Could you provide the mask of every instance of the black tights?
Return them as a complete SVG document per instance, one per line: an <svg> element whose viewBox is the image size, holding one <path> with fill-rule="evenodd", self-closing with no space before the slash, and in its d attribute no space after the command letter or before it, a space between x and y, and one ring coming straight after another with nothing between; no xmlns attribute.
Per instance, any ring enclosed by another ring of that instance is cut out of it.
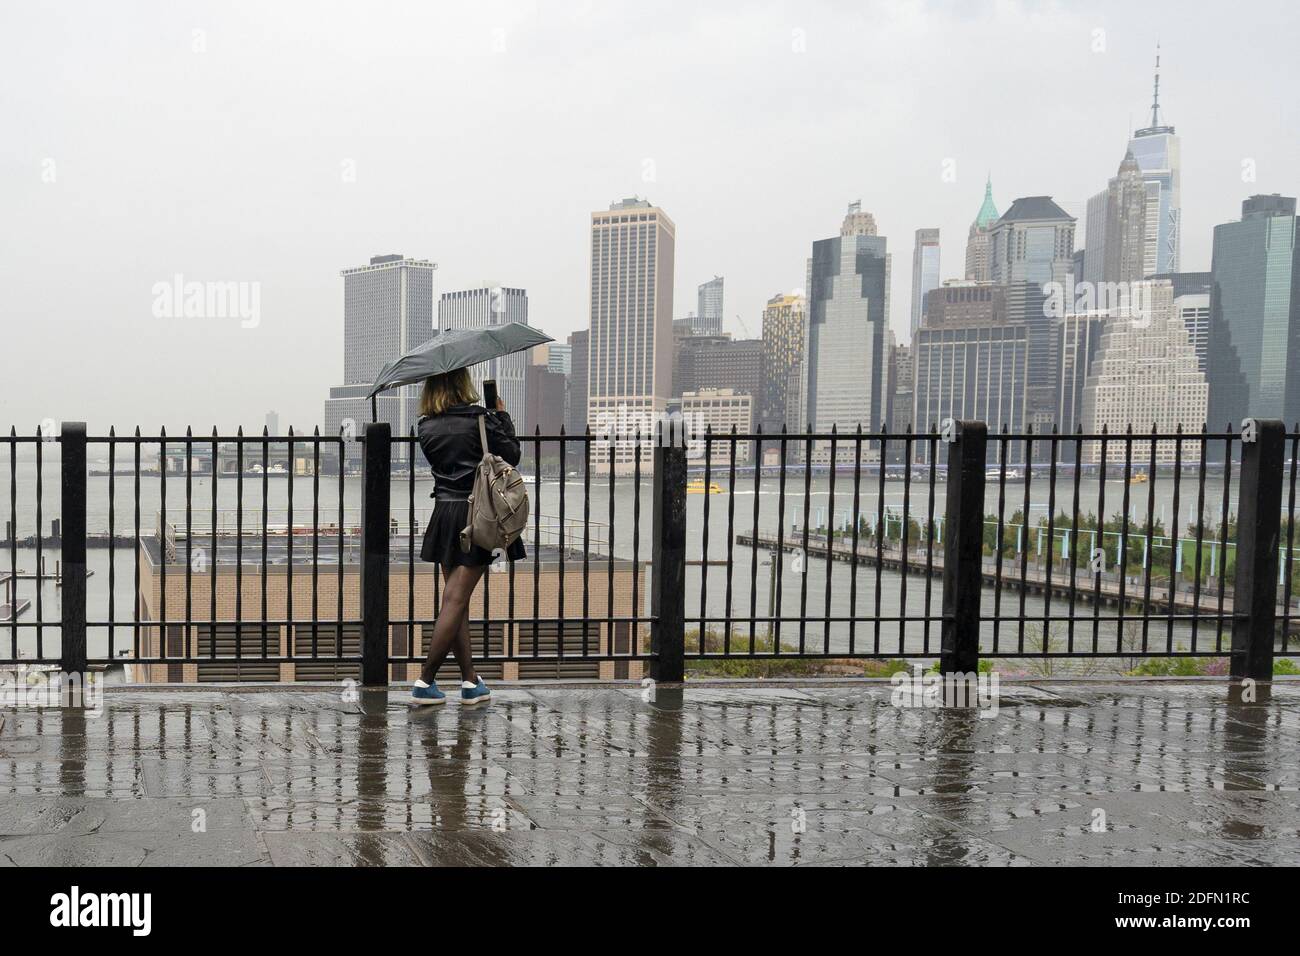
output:
<svg viewBox="0 0 1300 956"><path fill-rule="evenodd" d="M463 680L476 683L477 675L473 665L468 617L470 601L479 580L485 571L485 567L455 566L443 565L444 583L441 607L430 638L428 655L420 678L427 683L432 683L438 670L444 662L450 650L454 654Z"/></svg>

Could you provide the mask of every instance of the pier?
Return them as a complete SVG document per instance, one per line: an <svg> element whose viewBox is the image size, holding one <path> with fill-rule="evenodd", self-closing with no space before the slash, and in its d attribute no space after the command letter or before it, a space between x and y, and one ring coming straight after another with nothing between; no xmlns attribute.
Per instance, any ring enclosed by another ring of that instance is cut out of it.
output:
<svg viewBox="0 0 1300 956"><path fill-rule="evenodd" d="M1000 574L994 557L984 556L980 576L987 587L1039 595L1047 594L1080 603L1118 607L1122 601L1126 608L1146 609L1149 616L1177 614L1223 615L1229 619L1234 613L1234 602L1230 592L1220 597L1214 584L1202 585L1199 597L1190 585L1179 583L1171 602L1168 582L1153 583L1148 601L1140 573L1123 584L1114 573L1091 574L1082 564L1077 568L1072 587L1069 558L1053 564L1050 581L1046 569L1036 561L1029 563L1022 578L1019 557L1004 557ZM859 567L876 567L908 575L928 575L941 580L944 567L942 548L937 548L931 557L923 550L909 551L906 557L898 547L877 549L874 544L864 545L860 540L856 554ZM737 545L792 554L803 551L804 538L801 532L796 531L778 540L777 535L740 532L734 537ZM833 544L828 551L826 537L809 533L805 558L851 563L855 560L852 544ZM1300 633L1300 620L1292 614L1289 633ZM1280 603L1277 608L1278 621L1284 620L1284 608Z"/></svg>

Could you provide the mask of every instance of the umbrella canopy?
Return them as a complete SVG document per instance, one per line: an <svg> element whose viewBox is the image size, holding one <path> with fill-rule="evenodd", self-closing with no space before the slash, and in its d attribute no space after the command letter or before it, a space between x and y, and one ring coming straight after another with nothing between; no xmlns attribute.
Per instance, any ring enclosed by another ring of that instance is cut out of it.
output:
<svg viewBox="0 0 1300 956"><path fill-rule="evenodd" d="M379 392L404 385L421 382L428 377L466 367L553 341L551 337L523 323L512 322L499 325L476 329L442 330L423 345L384 366L367 397L373 399Z"/></svg>

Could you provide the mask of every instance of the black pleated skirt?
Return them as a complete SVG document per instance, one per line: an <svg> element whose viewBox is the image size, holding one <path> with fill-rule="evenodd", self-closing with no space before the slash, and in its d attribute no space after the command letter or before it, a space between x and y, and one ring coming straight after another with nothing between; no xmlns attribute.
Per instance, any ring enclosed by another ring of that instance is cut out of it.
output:
<svg viewBox="0 0 1300 956"><path fill-rule="evenodd" d="M459 535L468 522L469 502L441 499L436 501L432 517L426 529L420 554L421 560L447 566L485 566L491 564L493 559L492 552L473 544L468 553L461 549ZM506 551L506 558L511 561L523 560L527 555L522 541L517 539Z"/></svg>

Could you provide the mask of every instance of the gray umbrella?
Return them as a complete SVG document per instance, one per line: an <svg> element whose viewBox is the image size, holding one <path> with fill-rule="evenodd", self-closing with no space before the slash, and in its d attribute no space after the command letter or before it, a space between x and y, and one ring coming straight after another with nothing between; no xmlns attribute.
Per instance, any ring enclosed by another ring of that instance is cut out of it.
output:
<svg viewBox="0 0 1300 956"><path fill-rule="evenodd" d="M551 337L523 323L513 322L477 329L441 330L429 341L383 367L367 397L373 399L381 391L422 381L428 377L466 367L554 341Z"/></svg>

